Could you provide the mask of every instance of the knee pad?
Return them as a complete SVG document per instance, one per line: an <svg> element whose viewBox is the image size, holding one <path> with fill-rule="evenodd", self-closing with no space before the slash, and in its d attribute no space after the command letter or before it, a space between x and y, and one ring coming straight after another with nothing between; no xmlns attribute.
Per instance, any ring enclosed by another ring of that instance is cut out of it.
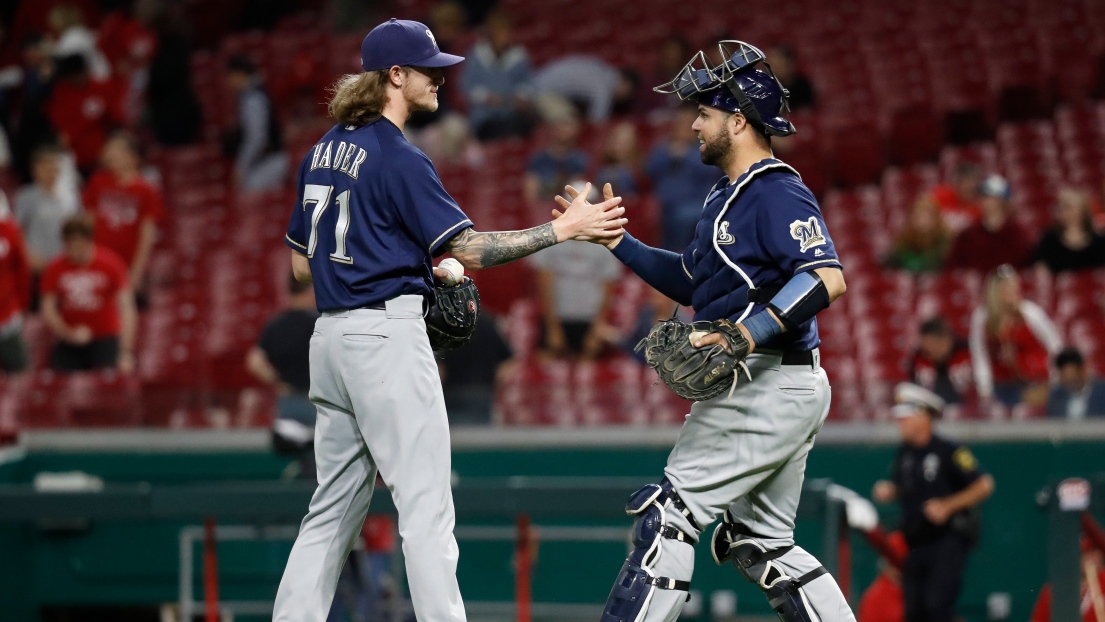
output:
<svg viewBox="0 0 1105 622"><path fill-rule="evenodd" d="M638 622L643 619L656 589L689 591L690 582L655 575L653 569L663 554L663 541L667 539L692 544L692 537L667 523L667 513L670 508L675 507L672 500L674 489L666 489L660 484L649 484L632 495L626 507L627 514L636 515L632 536L633 549L625 562L611 591L600 622Z"/></svg>
<svg viewBox="0 0 1105 622"><path fill-rule="evenodd" d="M819 567L797 578L791 577L774 561L789 552L794 545L770 551L754 540L748 539L740 539L732 543L728 550L730 557L740 573L749 581L756 584L765 594L770 604L782 622L821 622L801 587L828 572L824 567Z"/></svg>

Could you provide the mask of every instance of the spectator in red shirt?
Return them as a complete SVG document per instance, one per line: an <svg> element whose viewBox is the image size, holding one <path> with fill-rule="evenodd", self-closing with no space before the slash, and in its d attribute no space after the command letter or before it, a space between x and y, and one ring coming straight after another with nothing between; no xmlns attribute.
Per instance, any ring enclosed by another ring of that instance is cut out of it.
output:
<svg viewBox="0 0 1105 622"><path fill-rule="evenodd" d="M956 335L942 317L935 317L921 324L918 346L908 364L910 381L934 392L949 404L961 403L971 391L973 383L973 371L971 365L971 356L967 343Z"/></svg>
<svg viewBox="0 0 1105 622"><path fill-rule="evenodd" d="M96 217L96 243L118 255L129 268L130 281L136 288L141 289L149 255L155 241L157 224L163 216L164 210L160 191L145 180L140 173L141 162L137 144L130 134L117 131L105 144L103 152L103 168L89 179L83 195L84 208Z"/></svg>
<svg viewBox="0 0 1105 622"><path fill-rule="evenodd" d="M66 221L62 230L64 253L49 264L42 277L42 314L45 322L57 339L51 357L51 367L63 371L72 371L114 367L127 375L134 370L133 350L137 313L125 266L114 253L93 243L95 222L89 214L79 214Z"/></svg>
<svg viewBox="0 0 1105 622"><path fill-rule="evenodd" d="M864 591L856 611L858 622L905 622L904 601L901 584L901 566L908 553L908 546L902 533L895 531L885 536L881 542L879 564L880 572L871 585Z"/></svg>
<svg viewBox="0 0 1105 622"><path fill-rule="evenodd" d="M930 192L929 197L939 208L945 222L952 231L958 233L978 221L981 212L980 207L979 187L983 181L983 170L975 163L962 163L956 169L951 182L937 185Z"/></svg>
<svg viewBox="0 0 1105 622"><path fill-rule="evenodd" d="M1105 554L1093 546L1089 539L1083 537L1081 545L1082 553L1081 559L1080 608L1082 622L1105 622ZM1052 590L1050 584L1045 583L1041 589L1029 622L1051 622L1051 610Z"/></svg>
<svg viewBox="0 0 1105 622"><path fill-rule="evenodd" d="M15 221L10 219L0 219L0 371L11 374L23 371L28 365L27 350L21 335L23 312L29 304L31 271L21 232Z"/></svg>
<svg viewBox="0 0 1105 622"><path fill-rule="evenodd" d="M63 141L74 153L79 168L84 172L88 172L95 166L111 130L124 124L125 117L118 85L107 81L93 79L89 73L86 60L81 55L72 55L58 59L56 67L57 78L47 105L47 116Z"/></svg>
<svg viewBox="0 0 1105 622"><path fill-rule="evenodd" d="M1036 304L1022 298L1019 276L1011 266L1003 265L987 278L985 290L985 303L974 311L971 318L970 333L970 348L978 396L983 399L994 397L1007 406L1012 407L1023 401L1032 406L1043 406L1048 395L1049 361L1062 347L1062 340L1058 331L1043 309Z"/></svg>
<svg viewBox="0 0 1105 622"><path fill-rule="evenodd" d="M1034 242L1025 230L1011 216L1010 193L1009 186L1004 178L995 175L987 178L980 188L982 213L979 221L958 234L954 241L944 265L948 269L961 269L988 272L1005 263L1017 268L1028 265L1034 253Z"/></svg>

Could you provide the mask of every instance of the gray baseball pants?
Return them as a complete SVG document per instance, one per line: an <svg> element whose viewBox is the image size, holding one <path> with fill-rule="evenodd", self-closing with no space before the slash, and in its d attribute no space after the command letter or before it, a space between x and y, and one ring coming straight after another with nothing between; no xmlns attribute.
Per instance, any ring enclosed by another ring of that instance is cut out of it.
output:
<svg viewBox="0 0 1105 622"><path fill-rule="evenodd" d="M816 355L813 366L781 365L780 354L755 353L746 360L753 380L741 379L731 397L726 395L693 404L664 471L699 525L708 526L726 510L748 529L768 551L793 544L794 522L804 477L807 456L828 414L831 387ZM821 622L856 622L840 588L830 575L821 576L801 588ZM664 538L661 556L654 568L655 576L691 581L694 564L694 544ZM676 621L685 601L686 592L657 589L649 606L643 622ZM774 562L791 577L797 578L821 565L812 554L796 546ZM666 514L668 523L697 538L700 534L681 513L669 510Z"/></svg>
<svg viewBox="0 0 1105 622"><path fill-rule="evenodd" d="M426 335L421 296L406 295L387 302L385 310L362 309L322 314L310 342L311 400L317 408L315 449L319 484L290 555L275 601L274 622L325 622L342 567L364 522L378 471L390 489L398 512L398 523L406 564L406 573L416 618L427 621L462 622L466 619L456 575L459 550L453 534L454 510L451 492L451 449L448 423L437 366Z"/></svg>

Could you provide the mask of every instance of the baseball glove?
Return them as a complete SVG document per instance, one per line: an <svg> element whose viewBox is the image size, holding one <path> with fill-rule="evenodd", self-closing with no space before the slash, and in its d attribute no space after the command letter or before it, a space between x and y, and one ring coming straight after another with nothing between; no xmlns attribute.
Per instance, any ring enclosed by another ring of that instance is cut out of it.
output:
<svg viewBox="0 0 1105 622"><path fill-rule="evenodd" d="M435 288L434 302L425 319L427 331L432 349L436 354L455 350L467 344L475 330L480 310L480 303L477 287L470 277L464 277L462 282L453 286L439 285Z"/></svg>
<svg viewBox="0 0 1105 622"><path fill-rule="evenodd" d="M646 362L657 371L664 383L678 395L688 400L701 401L713 398L734 387L738 369L749 372L743 362L748 353L750 344L736 326L727 319L712 321L700 321L689 324L673 317L656 325L636 347L637 351L644 350ZM719 344L713 344L697 349L692 342L692 336L696 339L703 333L721 333L731 346L732 354Z"/></svg>

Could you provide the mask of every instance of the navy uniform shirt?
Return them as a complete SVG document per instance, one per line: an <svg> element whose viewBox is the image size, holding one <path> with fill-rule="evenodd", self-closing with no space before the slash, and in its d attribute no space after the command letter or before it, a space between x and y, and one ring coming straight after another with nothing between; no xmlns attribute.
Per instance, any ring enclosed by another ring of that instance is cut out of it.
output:
<svg viewBox="0 0 1105 622"><path fill-rule="evenodd" d="M472 223L445 190L429 158L408 142L399 129L384 117L363 127L335 125L308 153L299 169L298 195L285 238L287 246L309 258L318 309L323 312L372 306L404 294L428 295L433 291L431 258L444 252L443 244Z"/></svg>
<svg viewBox="0 0 1105 622"><path fill-rule="evenodd" d="M693 283L692 305L696 320L714 320L725 318L738 322L764 309L775 292L797 274L823 267L842 267L815 198L791 167L775 159L765 159L753 165L732 184L724 176L714 187L707 199L692 242L681 255L684 273ZM763 344L757 344L757 349L811 350L820 344L815 317L794 329L786 331ZM749 291L754 288L766 294L757 302L749 301Z"/></svg>
<svg viewBox="0 0 1105 622"><path fill-rule="evenodd" d="M984 474L969 448L934 435L927 446L919 448L906 444L900 446L892 467L892 480L896 484L901 511L901 529L911 546L941 537L968 519L966 511L952 517L943 525L935 525L924 516L923 509L925 502L935 498L942 498L961 492Z"/></svg>

